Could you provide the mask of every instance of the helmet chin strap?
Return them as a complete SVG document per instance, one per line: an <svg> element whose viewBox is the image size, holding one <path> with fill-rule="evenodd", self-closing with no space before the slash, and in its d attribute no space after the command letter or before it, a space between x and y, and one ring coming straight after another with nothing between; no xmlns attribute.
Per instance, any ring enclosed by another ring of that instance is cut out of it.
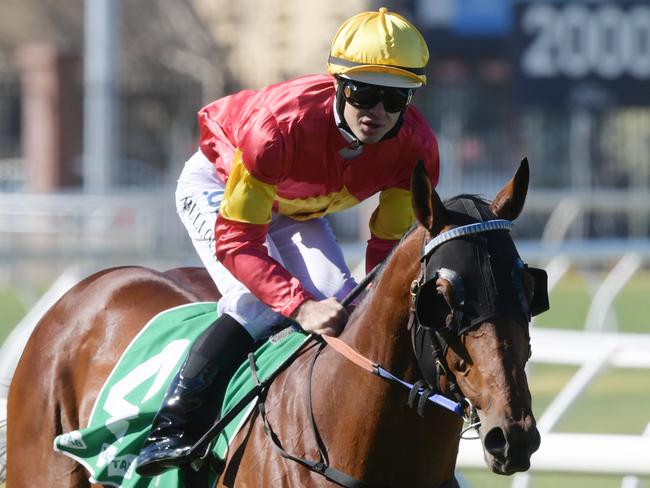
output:
<svg viewBox="0 0 650 488"><path fill-rule="evenodd" d="M363 144L355 135L347 123L344 116L344 110L346 102L343 94L342 83L338 82L337 85L335 102L334 106L335 110L335 119L337 127L342 133L345 138L349 143L351 148L356 149L360 147Z"/></svg>
<svg viewBox="0 0 650 488"><path fill-rule="evenodd" d="M341 84L340 80L337 84L336 94L334 108L335 106L335 119L337 127L343 134L350 144L351 148L355 149L363 145L359 138L355 135L345 119L344 114L345 104L347 103L343 94L342 82ZM398 119L393 127L379 140L381 141L395 137L396 137L403 124L403 117L406 110L406 106L400 113Z"/></svg>

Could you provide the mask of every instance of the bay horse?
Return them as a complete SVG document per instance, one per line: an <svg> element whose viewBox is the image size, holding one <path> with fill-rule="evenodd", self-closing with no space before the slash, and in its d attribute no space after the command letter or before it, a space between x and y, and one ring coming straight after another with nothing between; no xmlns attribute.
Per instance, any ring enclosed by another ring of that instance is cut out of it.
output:
<svg viewBox="0 0 650 488"><path fill-rule="evenodd" d="M456 217L469 218L444 206L420 163L412 176L412 202L418 223L394 249L363 300L355 309L340 339L396 376L412 383L425 376L447 396L461 396L464 408L478 413L486 463L495 473L508 474L529 469L531 455L540 444L524 367L530 351L527 317L515 299L508 301L505 313L473 319L463 327L461 294L469 308L473 285L441 251L467 252L455 242L469 244L470 255L460 255L460 266L472 272L487 264L476 257L487 253L494 274L515 276L514 256L500 257L500 248L515 247L508 232L482 230L480 234L461 237L433 250L432 241L463 225ZM54 436L85 426L102 385L125 348L149 319L163 310L193 301L217 300L218 292L204 269L178 269L163 273L140 267L122 267L100 271L71 288L39 321L22 355L11 384L8 400L8 488L39 486L61 488L90 486L84 467L52 450ZM311 369L316 349L311 347L275 378L266 395L266 417L286 452L307 458L319 457L311 423L313 417L331 466L360 482L359 486L386 487L456 487L454 472L463 422L461 417L428 402L417 412L407 404L409 391L366 372L330 347L325 347ZM235 438L217 487L328 487L337 485L319 474L279 455L265 432L260 415L253 416ZM493 219L515 220L523 208L530 176L526 159L490 204L471 196L462 200ZM443 256L440 268L428 281L421 277L432 273L421 257L426 245L432 261L440 249ZM521 297L522 292L509 277L499 295ZM523 267L525 301L534 293L533 279Z"/></svg>

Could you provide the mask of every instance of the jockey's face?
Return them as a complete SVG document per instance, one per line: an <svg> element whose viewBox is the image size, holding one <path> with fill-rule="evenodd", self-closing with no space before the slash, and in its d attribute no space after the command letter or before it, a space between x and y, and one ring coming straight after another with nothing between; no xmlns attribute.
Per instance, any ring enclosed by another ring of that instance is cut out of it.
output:
<svg viewBox="0 0 650 488"><path fill-rule="evenodd" d="M346 101L343 112L343 116L347 124L359 141L365 144L375 143L382 139L394 126L410 101L412 90L370 85L355 81L345 80L342 87L344 97ZM335 84L337 91L342 80L335 79Z"/></svg>
<svg viewBox="0 0 650 488"><path fill-rule="evenodd" d="M365 109L355 107L348 102L345 103L344 112L344 118L350 128L356 137L364 144L369 144L376 143L394 127L400 116L400 112L386 112L384 105L380 100L375 106Z"/></svg>

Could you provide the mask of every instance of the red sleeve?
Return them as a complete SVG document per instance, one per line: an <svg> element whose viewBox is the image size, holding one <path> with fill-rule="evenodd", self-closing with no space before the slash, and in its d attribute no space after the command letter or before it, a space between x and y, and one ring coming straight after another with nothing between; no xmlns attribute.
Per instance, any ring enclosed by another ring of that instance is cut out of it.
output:
<svg viewBox="0 0 650 488"><path fill-rule="evenodd" d="M219 214L215 226L216 251L217 259L243 284L259 299L276 312L288 318L304 301L314 298L282 265L268 255L267 249L264 244L268 229L268 225L253 224L233 221L226 218Z"/></svg>
<svg viewBox="0 0 650 488"><path fill-rule="evenodd" d="M399 241L397 240L382 239L375 236L372 236L367 242L365 265L366 269L366 273L369 273L373 268L384 260Z"/></svg>
<svg viewBox="0 0 650 488"><path fill-rule="evenodd" d="M422 115L414 107L409 106L409 114L411 131L404 136L408 143L409 148L406 152L407 156L403 159L404 164L401 168L394 187L410 190L410 181L412 172L415 165L419 160L423 160L433 188L439 183L439 149L435 135ZM366 256L366 272L369 272L386 258L399 241L392 239L381 238L371 233L371 238L367 241Z"/></svg>
<svg viewBox="0 0 650 488"><path fill-rule="evenodd" d="M217 100L202 108L198 113L198 124L200 132L200 148L203 154L216 166L216 170L222 181L226 181L235 149L234 131L241 114L245 109L249 100L256 93L252 90L245 90L238 93Z"/></svg>
<svg viewBox="0 0 650 488"><path fill-rule="evenodd" d="M439 182L440 168L439 148L436 136L421 113L414 106L409 106L410 114L413 119L413 131L410 136L411 140L409 155L410 170L405 176L408 181L407 185L410 185L410 178L412 170L418 160L423 160L426 169L434 189Z"/></svg>

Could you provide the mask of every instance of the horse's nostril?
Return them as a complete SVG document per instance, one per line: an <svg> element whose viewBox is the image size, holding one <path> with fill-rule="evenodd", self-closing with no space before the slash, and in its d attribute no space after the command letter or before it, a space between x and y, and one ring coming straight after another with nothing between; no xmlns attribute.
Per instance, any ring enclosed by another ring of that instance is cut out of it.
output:
<svg viewBox="0 0 650 488"><path fill-rule="evenodd" d="M538 450L540 446L541 442L541 437L539 431L535 428L532 436L532 440L529 446L529 450L528 451L529 455Z"/></svg>
<svg viewBox="0 0 650 488"><path fill-rule="evenodd" d="M506 450L507 444L503 430L499 427L493 427L486 435L484 441L484 447L490 454L499 459L504 459L506 456Z"/></svg>

